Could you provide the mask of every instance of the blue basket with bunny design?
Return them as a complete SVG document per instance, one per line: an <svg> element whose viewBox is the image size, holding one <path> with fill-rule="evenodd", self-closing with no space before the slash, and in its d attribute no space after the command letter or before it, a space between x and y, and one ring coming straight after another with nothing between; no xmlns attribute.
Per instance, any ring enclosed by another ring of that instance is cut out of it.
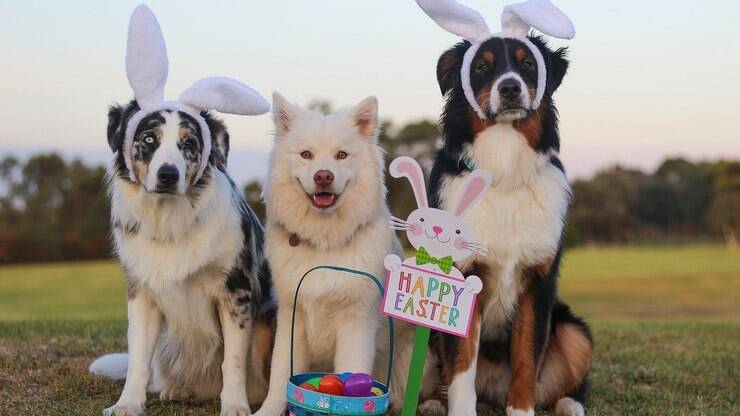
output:
<svg viewBox="0 0 740 416"><path fill-rule="evenodd" d="M383 296L383 287L378 278L366 272L337 266L317 266L306 272L299 281L294 297L291 326L290 369L291 376L287 384L288 416L317 416L321 415L354 416L364 416L383 415L388 412L390 397L389 389L392 365L393 349L393 321L389 317L389 358L386 384L371 379L371 393L363 397L330 394L315 390L306 383L327 376L345 377L347 374L336 374L317 372L294 374L294 340L296 307L299 293L302 283L313 271L325 269L343 272L352 277L371 279Z"/></svg>

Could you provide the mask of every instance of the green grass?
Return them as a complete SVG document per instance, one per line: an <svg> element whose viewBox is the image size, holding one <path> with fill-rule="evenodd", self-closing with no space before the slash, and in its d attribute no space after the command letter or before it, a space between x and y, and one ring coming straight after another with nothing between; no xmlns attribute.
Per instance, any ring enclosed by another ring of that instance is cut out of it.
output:
<svg viewBox="0 0 740 416"><path fill-rule="evenodd" d="M561 295L576 311L589 319L594 329L596 348L592 372L593 388L590 410L591 415L733 415L740 414L740 283L740 254L718 246L688 246L676 248L603 248L571 250L566 254L561 281ZM112 262L88 262L6 267L0 267L0 415L92 415L116 400L123 385L89 376L85 370L92 359L104 353L125 350L125 291L119 266ZM218 415L218 403L164 403L152 396L148 404L148 415ZM494 411L484 411L485 415L499 415Z"/></svg>

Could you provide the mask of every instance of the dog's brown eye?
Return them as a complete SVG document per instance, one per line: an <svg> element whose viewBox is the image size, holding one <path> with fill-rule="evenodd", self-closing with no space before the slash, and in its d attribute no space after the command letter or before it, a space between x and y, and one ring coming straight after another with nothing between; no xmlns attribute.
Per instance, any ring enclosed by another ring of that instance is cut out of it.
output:
<svg viewBox="0 0 740 416"><path fill-rule="evenodd" d="M476 70L479 72L483 72L488 71L489 67L487 64L483 63L479 65L478 66Z"/></svg>
<svg viewBox="0 0 740 416"><path fill-rule="evenodd" d="M336 159L341 160L345 159L348 157L348 153L344 151L339 151L336 155Z"/></svg>
<svg viewBox="0 0 740 416"><path fill-rule="evenodd" d="M456 234L461 234L461 230L456 230Z"/></svg>
<svg viewBox="0 0 740 416"><path fill-rule="evenodd" d="M424 218L420 218L420 220L419 221L423 223L424 222Z"/></svg>
<svg viewBox="0 0 740 416"><path fill-rule="evenodd" d="M534 64L531 60L527 59L525 59L522 63L523 68L527 70L533 69L534 65Z"/></svg>
<svg viewBox="0 0 740 416"><path fill-rule="evenodd" d="M191 149L195 147L195 140L191 138L185 141L183 145L184 145L185 148Z"/></svg>
<svg viewBox="0 0 740 416"><path fill-rule="evenodd" d="M300 154L303 159L310 159L312 158L312 154L311 152L306 150L306 151L301 152Z"/></svg>

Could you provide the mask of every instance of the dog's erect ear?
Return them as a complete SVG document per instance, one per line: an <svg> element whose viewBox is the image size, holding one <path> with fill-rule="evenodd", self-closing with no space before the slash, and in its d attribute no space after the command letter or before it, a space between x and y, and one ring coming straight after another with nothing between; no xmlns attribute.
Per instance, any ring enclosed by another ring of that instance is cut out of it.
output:
<svg viewBox="0 0 740 416"><path fill-rule="evenodd" d="M364 99L352 108L351 113L352 120L361 135L374 138L377 136L378 120L378 103L376 97L371 96Z"/></svg>
<svg viewBox="0 0 740 416"><path fill-rule="evenodd" d="M441 93L443 96L458 83L460 82L460 74L464 52L469 44L466 42L462 42L443 53L438 60L437 69L437 78Z"/></svg>
<svg viewBox="0 0 740 416"><path fill-rule="evenodd" d="M121 126L123 118L123 110L120 105L116 104L110 106L108 113L107 140L112 151L115 152L120 148L123 138L123 134L119 134L122 126Z"/></svg>
<svg viewBox="0 0 740 416"><path fill-rule="evenodd" d="M110 148L114 152L121 150L123 143L128 122L134 113L140 110L140 107L136 101L132 100L129 104L122 106L118 104L112 105L109 109L108 116L107 137Z"/></svg>
<svg viewBox="0 0 740 416"><path fill-rule="evenodd" d="M555 51L547 51L546 57L548 68L548 78L552 81L548 83L548 93L553 94L561 84L566 74L569 67L569 62L567 59L567 48L560 48Z"/></svg>
<svg viewBox="0 0 740 416"><path fill-rule="evenodd" d="M272 113L277 135L282 135L290 131L293 123L298 115L300 114L301 110L298 106L290 102L278 92L274 92L273 95Z"/></svg>
<svg viewBox="0 0 740 416"><path fill-rule="evenodd" d="M212 140L211 153L209 157L209 162L224 173L226 169L230 145L229 141L230 137L225 125L222 121L214 117L208 111L203 111L201 114L204 118L210 130Z"/></svg>

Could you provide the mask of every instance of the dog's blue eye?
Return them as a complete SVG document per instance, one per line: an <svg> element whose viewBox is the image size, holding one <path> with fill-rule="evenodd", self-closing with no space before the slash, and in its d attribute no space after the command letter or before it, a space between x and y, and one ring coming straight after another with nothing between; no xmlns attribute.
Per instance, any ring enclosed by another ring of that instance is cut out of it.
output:
<svg viewBox="0 0 740 416"><path fill-rule="evenodd" d="M152 144L154 143L154 139L153 136L149 135L148 135L143 138L145 139L143 139L146 144Z"/></svg>

